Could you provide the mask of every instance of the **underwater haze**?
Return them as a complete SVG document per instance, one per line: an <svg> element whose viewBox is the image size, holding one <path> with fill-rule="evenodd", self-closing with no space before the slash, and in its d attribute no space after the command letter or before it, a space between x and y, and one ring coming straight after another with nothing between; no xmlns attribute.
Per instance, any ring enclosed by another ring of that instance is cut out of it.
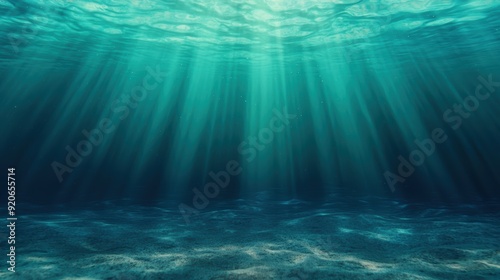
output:
<svg viewBox="0 0 500 280"><path fill-rule="evenodd" d="M1 197L6 219L0 242L4 258L0 279L374 279L500 279L500 67L500 1L488 0L251 0L128 0L0 0L0 56L1 168L7 178Z"/></svg>

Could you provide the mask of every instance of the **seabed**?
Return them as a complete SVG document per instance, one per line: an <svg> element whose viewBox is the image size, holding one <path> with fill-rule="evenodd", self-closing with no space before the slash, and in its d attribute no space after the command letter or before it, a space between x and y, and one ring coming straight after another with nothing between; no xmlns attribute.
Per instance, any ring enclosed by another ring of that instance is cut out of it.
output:
<svg viewBox="0 0 500 280"><path fill-rule="evenodd" d="M19 238L25 245L19 247L16 278L10 272L2 271L0 277L12 279L208 279L212 280L247 279L464 279L500 279L500 230L498 205L489 204L431 208L423 205L405 204L383 199L375 203L366 201L326 203L318 205L302 201L238 201L219 203L217 208L211 207L192 218L188 225L178 211L172 211L162 205L151 206L124 206L109 202L94 204L90 207L68 211L57 209L45 212L39 208L32 209L40 214L30 214L19 217Z"/></svg>

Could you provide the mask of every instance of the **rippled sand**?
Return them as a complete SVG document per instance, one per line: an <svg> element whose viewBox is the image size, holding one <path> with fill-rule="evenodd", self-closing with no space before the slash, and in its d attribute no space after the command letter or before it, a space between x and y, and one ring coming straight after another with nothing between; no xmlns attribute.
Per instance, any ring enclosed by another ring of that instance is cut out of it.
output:
<svg viewBox="0 0 500 280"><path fill-rule="evenodd" d="M218 209L210 209L193 218L188 226L177 211L170 211L163 207L121 206L110 203L91 206L87 209L73 210L58 209L54 212L26 215L19 218L17 279L321 279L497 279L500 275L500 232L498 206L489 209L479 209L474 206L461 206L455 210L393 203L383 207L374 207L361 200L354 211L339 205L325 204L320 207L297 201L265 203L259 202L238 201ZM2 271L0 275L3 279L11 274ZM40 208L32 211L42 212Z"/></svg>

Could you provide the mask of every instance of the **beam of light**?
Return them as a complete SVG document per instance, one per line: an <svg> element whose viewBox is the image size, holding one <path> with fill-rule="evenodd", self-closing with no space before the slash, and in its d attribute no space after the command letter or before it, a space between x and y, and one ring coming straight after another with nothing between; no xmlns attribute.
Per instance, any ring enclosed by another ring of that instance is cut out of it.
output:
<svg viewBox="0 0 500 280"><path fill-rule="evenodd" d="M401 0L229 1L98 1L77 0L64 1L0 1L0 27L4 44L0 46L1 91L7 131L16 131L0 141L2 145L16 144L11 152L27 155L19 159L33 183L40 177L61 197L84 195L90 191L96 196L118 193L123 195L162 197L189 195L194 187L201 188L210 180L209 172L222 170L229 160L237 160L243 169L242 175L231 179L231 187L220 191L232 196L269 189L294 197L315 190L327 191L342 187L369 193L388 193L383 170L397 168L398 155L406 156L415 148L414 139L425 139L436 125L446 127L441 114L466 94L473 92L478 75L498 74L498 21L494 15L499 3L492 1L405 1ZM500 125L495 111L500 99L494 96L445 144L416 171L417 177L407 179L405 186L427 185L430 193L445 200L446 189L463 183L478 186L474 193L488 194L499 179L491 166L498 166L493 143L488 140ZM84 137L80 131L94 129L103 118L111 118L118 128L107 136L59 184L50 167L51 161L65 162L67 144L74 148ZM237 146L268 126L274 111L284 109L298 117L248 162L238 151ZM169 75L122 120L116 102L143 81L147 67L157 67ZM469 166L469 158L481 162L480 167ZM466 197L470 192L457 189L456 195ZM477 170L478 176L456 175L468 174L467 170Z"/></svg>

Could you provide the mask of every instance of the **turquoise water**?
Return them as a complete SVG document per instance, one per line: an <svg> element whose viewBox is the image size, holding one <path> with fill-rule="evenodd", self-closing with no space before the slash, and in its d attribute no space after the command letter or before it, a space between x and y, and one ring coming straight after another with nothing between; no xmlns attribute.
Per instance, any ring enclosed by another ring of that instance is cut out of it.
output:
<svg viewBox="0 0 500 280"><path fill-rule="evenodd" d="M26 61L61 66L79 62L96 63L104 56L126 65L161 58L170 65L203 61L218 65L227 63L250 67L265 66L286 70L296 63L300 65L317 64L324 66L346 67L346 63L363 60L363 65L389 70L419 60L447 60L451 57L474 60L478 65L496 54L498 27L496 20L498 5L495 1L404 1L400 0L330 1L101 1L4 1L0 2L2 29L10 44L4 44L3 65L14 63L12 53L21 55Z"/></svg>
<svg viewBox="0 0 500 280"><path fill-rule="evenodd" d="M500 1L424 0L314 0L196 1L186 0L28 1L0 0L0 110L3 122L0 134L1 167L16 167L17 200L21 205L19 235L42 249L19 246L21 279L84 277L88 279L171 279L342 279L495 279L498 274L498 202L500 198L500 115ZM125 239L129 231L137 233L141 216L148 217L144 228L146 245L138 245L140 238L117 243L101 236L107 231L115 239ZM73 267L63 262L72 249L84 261ZM326 249L316 243L326 237L343 240ZM241 244L235 234L247 230ZM161 269L167 262L175 266L167 272ZM94 261L102 263L95 272L90 270ZM132 264L135 275L125 275ZM123 215L135 220L127 224ZM205 275L199 268L211 268ZM474 244L475 232L481 233Z"/></svg>
<svg viewBox="0 0 500 280"><path fill-rule="evenodd" d="M500 100L493 87L482 82L500 80L498 3L494 1L301 1L75 1L2 1L0 22L4 44L0 55L2 106L6 122L2 146L13 146L6 153L20 165L30 184L41 183L46 187L29 190L36 200L47 198L65 201L73 199L131 197L156 198L193 197L192 188L202 186L212 180L208 173L224 170L228 162L235 159L243 171L220 196L235 198L257 191L273 190L277 198L316 196L339 189L385 195L393 192L404 197L458 201L465 199L490 197L498 193L500 157L497 147L499 122L496 111ZM431 138L435 128L443 129L447 143L440 144L408 178L399 173L400 155L408 161L412 151L419 148L414 142ZM72 167L65 159L85 137L103 122L110 127L101 143L81 149L93 149ZM478 93L488 97L471 113L455 111L455 104L462 104L467 96L475 93L478 86L484 87ZM270 135L267 130L276 110L295 116L282 131ZM251 137L258 137L259 144L251 143Z"/></svg>

